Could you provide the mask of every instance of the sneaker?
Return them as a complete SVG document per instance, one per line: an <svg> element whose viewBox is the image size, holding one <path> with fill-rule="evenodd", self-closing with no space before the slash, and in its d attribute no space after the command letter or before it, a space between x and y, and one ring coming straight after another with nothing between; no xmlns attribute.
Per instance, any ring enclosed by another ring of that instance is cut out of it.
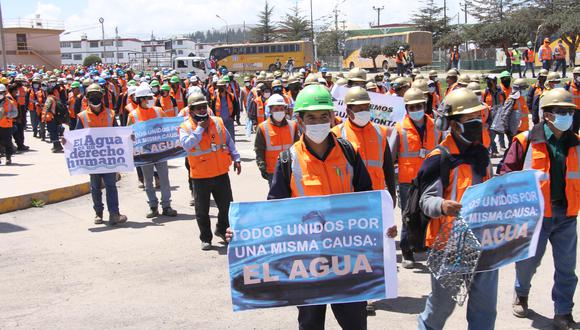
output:
<svg viewBox="0 0 580 330"><path fill-rule="evenodd" d="M189 205L191 206L195 206L195 199L192 197L190 200Z"/></svg>
<svg viewBox="0 0 580 330"><path fill-rule="evenodd" d="M7 158L6 161L5 165L11 165L12 163L12 162L11 158Z"/></svg>
<svg viewBox="0 0 580 330"><path fill-rule="evenodd" d="M561 330L576 329L578 328L578 323L577 325L573 318L571 314L566 314L562 315L555 315L553 321L554 328L557 330Z"/></svg>
<svg viewBox="0 0 580 330"><path fill-rule="evenodd" d="M525 318L528 314L528 297L524 297L515 295L514 301L512 305L512 314L517 317L520 318Z"/></svg>
<svg viewBox="0 0 580 330"><path fill-rule="evenodd" d="M18 149L16 150L21 151L27 151L31 148L30 147L25 145L22 145L16 148Z"/></svg>
<svg viewBox="0 0 580 330"><path fill-rule="evenodd" d="M111 214L109 218L109 225L113 225L125 223L127 221L127 217L125 215L117 214Z"/></svg>
<svg viewBox="0 0 580 330"><path fill-rule="evenodd" d="M217 230L215 230L214 233L215 236L218 237L223 240L223 242L227 243L226 237L224 232L224 234L221 233Z"/></svg>
<svg viewBox="0 0 580 330"><path fill-rule="evenodd" d="M413 260L403 259L401 265L403 268L408 269L413 269L415 265L415 262Z"/></svg>
<svg viewBox="0 0 580 330"><path fill-rule="evenodd" d="M138 186L138 188L143 189L146 187L144 185L143 182L140 182Z"/></svg>
<svg viewBox="0 0 580 330"><path fill-rule="evenodd" d="M368 303L366 307L367 316L376 316L376 309L374 305L370 303Z"/></svg>
<svg viewBox="0 0 580 330"><path fill-rule="evenodd" d="M164 209L163 207L162 215L173 217L177 216L177 211L173 209L170 207L165 207Z"/></svg>
<svg viewBox="0 0 580 330"><path fill-rule="evenodd" d="M207 251L212 249L212 245L211 242L202 242L201 245L201 250L206 251Z"/></svg>
<svg viewBox="0 0 580 330"><path fill-rule="evenodd" d="M146 218L151 218L158 217L159 215L158 209L156 208L151 208L150 214L149 212L146 216Z"/></svg>
<svg viewBox="0 0 580 330"><path fill-rule="evenodd" d="M101 224L105 223L103 221L103 217L102 212L99 212L98 214L97 212L94 218L94 224Z"/></svg>

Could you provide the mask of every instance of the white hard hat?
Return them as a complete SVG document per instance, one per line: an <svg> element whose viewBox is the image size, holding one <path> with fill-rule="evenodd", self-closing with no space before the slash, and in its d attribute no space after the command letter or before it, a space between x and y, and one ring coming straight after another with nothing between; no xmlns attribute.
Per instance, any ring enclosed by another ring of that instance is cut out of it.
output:
<svg viewBox="0 0 580 330"><path fill-rule="evenodd" d="M326 86L327 84L327 82L324 78L320 77L317 79L317 82L320 84L322 84Z"/></svg>
<svg viewBox="0 0 580 330"><path fill-rule="evenodd" d="M0 84L0 92L6 92L7 90L5 85L4 84Z"/></svg>
<svg viewBox="0 0 580 330"><path fill-rule="evenodd" d="M299 71L299 73L304 73L307 71L303 68L302 67Z"/></svg>
<svg viewBox="0 0 580 330"><path fill-rule="evenodd" d="M135 93L135 97L137 98L142 97L154 96L149 85L144 83L145 84L140 84L140 86L136 89Z"/></svg>
<svg viewBox="0 0 580 330"><path fill-rule="evenodd" d="M72 79L73 78L71 74L69 74L65 77L68 79Z"/></svg>
<svg viewBox="0 0 580 330"><path fill-rule="evenodd" d="M133 95L134 95L137 89L137 86L129 86L127 90L127 94L128 96Z"/></svg>
<svg viewBox="0 0 580 330"><path fill-rule="evenodd" d="M219 77L215 76L212 78L212 83L217 83L219 79L217 78Z"/></svg>
<svg viewBox="0 0 580 330"><path fill-rule="evenodd" d="M187 97L192 94L195 93L202 93L202 91L200 87L196 86L190 86L187 91Z"/></svg>
<svg viewBox="0 0 580 330"><path fill-rule="evenodd" d="M147 77L142 77L138 80L141 82L147 82Z"/></svg>
<svg viewBox="0 0 580 330"><path fill-rule="evenodd" d="M287 106L287 104L283 96L279 94L274 94L270 96L266 102L266 105L269 106L280 105Z"/></svg>

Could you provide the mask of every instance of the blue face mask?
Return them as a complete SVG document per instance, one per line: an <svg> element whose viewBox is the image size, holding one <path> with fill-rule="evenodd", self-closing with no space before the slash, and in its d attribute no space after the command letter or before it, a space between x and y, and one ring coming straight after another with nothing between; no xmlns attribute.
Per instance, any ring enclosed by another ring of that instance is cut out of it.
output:
<svg viewBox="0 0 580 330"><path fill-rule="evenodd" d="M573 121L573 115L571 114L567 115L555 114L555 118L553 122L554 127L559 130L563 132L569 130L572 125Z"/></svg>
<svg viewBox="0 0 580 330"><path fill-rule="evenodd" d="M425 113L424 110L418 110L420 111L416 111L410 112L408 113L410 118L415 122L417 122L424 118Z"/></svg>

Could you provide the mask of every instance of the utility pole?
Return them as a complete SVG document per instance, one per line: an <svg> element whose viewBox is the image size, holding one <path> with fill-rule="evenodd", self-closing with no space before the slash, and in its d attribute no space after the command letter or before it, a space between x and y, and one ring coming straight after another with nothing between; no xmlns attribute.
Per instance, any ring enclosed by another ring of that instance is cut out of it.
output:
<svg viewBox="0 0 580 330"><path fill-rule="evenodd" d="M338 25L338 13L339 15L338 5L336 5L333 11L334 13L335 21L335 25L336 43L336 55L339 55L340 53L339 44Z"/></svg>
<svg viewBox="0 0 580 330"><path fill-rule="evenodd" d="M314 36L313 19L313 9L312 0L310 0L310 13L311 19L310 23L311 27L311 41L314 42Z"/></svg>
<svg viewBox="0 0 580 330"><path fill-rule="evenodd" d="M117 64L119 61L119 42L118 27L115 27L116 41L115 40L116 48L116 55L115 53L116 59Z"/></svg>
<svg viewBox="0 0 580 330"><path fill-rule="evenodd" d="M500 15L500 21L503 21L503 2L504 1L500 0L499 11L500 9L499 17Z"/></svg>
<svg viewBox="0 0 580 330"><path fill-rule="evenodd" d="M446 28L447 24L447 8L446 4L447 0L443 0L443 4L444 20L444 25Z"/></svg>
<svg viewBox="0 0 580 330"><path fill-rule="evenodd" d="M243 22L243 43L246 43L246 28L245 19Z"/></svg>
<svg viewBox="0 0 580 330"><path fill-rule="evenodd" d="M101 16L99 19L102 29L102 38L103 54L102 63L105 64L106 62L106 47L104 41L104 20Z"/></svg>
<svg viewBox="0 0 580 330"><path fill-rule="evenodd" d="M1 2L0 5L0 32L2 51L2 58L3 60L1 69L2 68L7 71L6 49L5 44L5 39L2 14L1 6Z"/></svg>
<svg viewBox="0 0 580 330"><path fill-rule="evenodd" d="M384 6L378 7L372 6L373 10L377 11L377 27L381 26L380 25L380 14L381 10L384 10Z"/></svg>

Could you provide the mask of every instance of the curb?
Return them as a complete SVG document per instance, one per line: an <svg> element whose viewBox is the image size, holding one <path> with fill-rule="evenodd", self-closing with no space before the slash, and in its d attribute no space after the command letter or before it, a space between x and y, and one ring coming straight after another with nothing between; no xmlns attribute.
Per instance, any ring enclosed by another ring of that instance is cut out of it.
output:
<svg viewBox="0 0 580 330"><path fill-rule="evenodd" d="M27 194L0 199L0 214L11 212L13 211L26 209L32 206L32 200L35 199L41 200L48 204L56 203L84 195L88 194L90 191L90 182L86 182L79 184L58 188L55 189Z"/></svg>

